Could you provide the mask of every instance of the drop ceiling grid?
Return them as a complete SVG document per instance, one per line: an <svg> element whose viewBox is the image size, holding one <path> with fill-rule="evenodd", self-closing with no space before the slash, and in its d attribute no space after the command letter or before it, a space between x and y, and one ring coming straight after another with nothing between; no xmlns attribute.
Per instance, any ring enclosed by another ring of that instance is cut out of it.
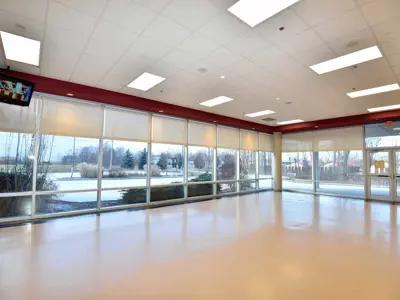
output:
<svg viewBox="0 0 400 300"><path fill-rule="evenodd" d="M394 16L400 16L383 5L396 8L398 4L393 0L370 1L336 0L303 0L291 8L252 29L225 11L235 0L204 0L202 5L199 0L85 0L34 0L37 5L50 5L48 18L36 13L30 18L22 19L31 35L42 36L43 50L40 70L12 62L13 68L27 72L80 83L180 105L262 123L261 118L249 119L243 116L244 111L269 109L277 111L275 117L281 120L297 116L310 120L318 118L363 113L367 104L378 99L383 103L393 104L393 97L373 97L357 101L355 106L344 94L352 84L355 88L400 77L400 31ZM378 44L385 54L384 62L373 62L365 64L357 70L346 69L325 76L318 76L310 71L308 66L372 43ZM158 89L142 92L126 88L127 84L143 71L150 71L168 78ZM107 38L90 47L96 37L94 32L107 22L116 26L113 44L122 45L120 49L108 57ZM237 100L228 105L211 108L200 107L201 97L223 92L237 95ZM124 17L123 6L141 7L142 23L136 26L130 19L116 18L120 14ZM200 15L192 14L188 16L175 9L183 7L201 9L204 3L204 10ZM7 7L29 17L29 11L18 10L23 0L13 0L13 5ZM168 27L177 29L169 40L164 37L170 33L162 30ZM360 44L346 49L341 46L357 39ZM123 4L110 15L109 8L117 3ZM208 67L209 71L205 74L198 73L197 68ZM128 32L133 35L128 41L120 39ZM148 31L155 22L161 23L152 31ZM0 29L12 21L2 20ZM342 79L347 72L352 74L347 81ZM277 29L282 25L288 27L282 33ZM292 106L285 106L286 101L294 102ZM5 8L0 2L0 15ZM227 75L223 84L220 75ZM330 91L330 96L324 96L324 91ZM335 100L324 104L323 99ZM377 10L377 16L370 13Z"/></svg>

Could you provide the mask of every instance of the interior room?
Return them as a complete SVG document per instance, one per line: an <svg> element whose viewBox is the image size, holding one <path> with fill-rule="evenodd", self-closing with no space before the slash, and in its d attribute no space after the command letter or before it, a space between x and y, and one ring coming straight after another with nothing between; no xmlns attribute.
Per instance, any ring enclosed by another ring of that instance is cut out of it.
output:
<svg viewBox="0 0 400 300"><path fill-rule="evenodd" d="M400 0L12 0L1 0L0 5L0 300L91 299L347 299L400 299L400 288L396 280L400 272Z"/></svg>

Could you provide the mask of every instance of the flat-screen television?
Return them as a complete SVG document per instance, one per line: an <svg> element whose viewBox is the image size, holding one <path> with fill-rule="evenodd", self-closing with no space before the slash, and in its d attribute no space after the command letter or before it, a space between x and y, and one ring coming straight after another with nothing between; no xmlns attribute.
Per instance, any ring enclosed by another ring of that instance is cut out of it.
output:
<svg viewBox="0 0 400 300"><path fill-rule="evenodd" d="M0 73L0 102L16 105L23 106L29 106L34 89L34 83L24 80L13 77L3 73Z"/></svg>

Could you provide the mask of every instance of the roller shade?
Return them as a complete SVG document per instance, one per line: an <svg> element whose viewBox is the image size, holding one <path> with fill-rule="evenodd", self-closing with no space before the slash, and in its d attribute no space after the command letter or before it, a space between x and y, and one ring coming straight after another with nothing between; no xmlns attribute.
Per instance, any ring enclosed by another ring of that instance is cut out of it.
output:
<svg viewBox="0 0 400 300"><path fill-rule="evenodd" d="M144 113L134 112L125 110L106 108L105 111L105 117L104 138L111 139L136 141L149 141L149 115Z"/></svg>
<svg viewBox="0 0 400 300"><path fill-rule="evenodd" d="M189 138L188 144L190 145L197 146L216 147L216 143L217 143L216 139L217 131L216 126L214 125L203 123L189 121L188 126L188 140Z"/></svg>
<svg viewBox="0 0 400 300"><path fill-rule="evenodd" d="M311 132L307 132L303 133L286 134L282 136L282 152L312 152L313 150L313 133Z"/></svg>
<svg viewBox="0 0 400 300"><path fill-rule="evenodd" d="M24 107L2 103L0 103L0 131L10 132L14 132L31 133L35 132L36 114L36 107L40 99L32 97L29 107Z"/></svg>
<svg viewBox="0 0 400 300"><path fill-rule="evenodd" d="M154 142L176 144L186 144L186 120L156 116L153 116L152 121L152 128L153 132L152 139Z"/></svg>
<svg viewBox="0 0 400 300"><path fill-rule="evenodd" d="M262 151L268 152L272 152L274 151L273 146L273 136L271 135L260 133L259 134L259 150Z"/></svg>
<svg viewBox="0 0 400 300"><path fill-rule="evenodd" d="M257 151L258 149L258 133L256 132L248 131L244 130L240 130L240 148L246 150Z"/></svg>
<svg viewBox="0 0 400 300"><path fill-rule="evenodd" d="M348 128L342 128L338 129L328 130L315 131L313 136L314 142L313 150L317 152L322 151L335 151L358 150L363 150L363 127L350 127Z"/></svg>
<svg viewBox="0 0 400 300"><path fill-rule="evenodd" d="M220 148L224 148L239 149L239 129L231 128L229 127L217 126L218 137L217 146Z"/></svg>
<svg viewBox="0 0 400 300"><path fill-rule="evenodd" d="M93 105L70 101L54 100L46 98L42 100L42 107L40 125L40 132L43 134L59 135L66 136L85 137L96 138L100 137L102 126L102 114L103 112L101 106Z"/></svg>

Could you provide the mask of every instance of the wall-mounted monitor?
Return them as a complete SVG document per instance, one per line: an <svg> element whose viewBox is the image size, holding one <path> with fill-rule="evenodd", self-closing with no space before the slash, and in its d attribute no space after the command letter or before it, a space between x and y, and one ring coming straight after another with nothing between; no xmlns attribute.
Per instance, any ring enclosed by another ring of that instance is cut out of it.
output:
<svg viewBox="0 0 400 300"><path fill-rule="evenodd" d="M0 73L0 102L21 106L29 106L34 89L34 83L24 80L13 77L8 75L4 73Z"/></svg>

